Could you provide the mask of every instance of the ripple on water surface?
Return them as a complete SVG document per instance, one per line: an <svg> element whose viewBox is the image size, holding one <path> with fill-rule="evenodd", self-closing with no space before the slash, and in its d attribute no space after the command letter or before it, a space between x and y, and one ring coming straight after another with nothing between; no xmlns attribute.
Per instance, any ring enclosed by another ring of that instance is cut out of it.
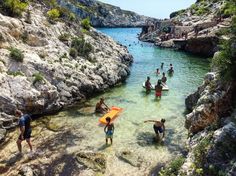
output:
<svg viewBox="0 0 236 176"><path fill-rule="evenodd" d="M209 69L209 64L205 58L201 58L184 53L166 49L160 49L155 47L151 44L139 42L137 39L137 34L141 30L136 28L131 29L127 28L123 29L115 28L117 29L99 29L122 44L128 46L129 51L134 57L134 62L131 68L131 74L124 85L112 89L101 95L91 99L87 102L85 107L81 108L75 108L68 111L62 112L58 115L51 118L58 123L65 124L69 126L75 126L79 124L80 130L86 137L83 141L79 143L77 147L82 149L89 150L100 151L106 154L108 163L106 173L106 175L120 175L121 170L124 175L144 175L149 173L152 168L159 164L167 162L176 157L177 154L183 152L185 143L187 136L187 132L184 127L184 118L185 107L184 103L185 97L196 89L202 83L204 75ZM105 148L104 144L105 142L103 128L98 126L98 116L93 114L94 106L101 96L105 97L107 104L122 107L124 110L120 116L116 119L115 124L114 142L113 146ZM161 101L156 101L153 93L147 96L141 86L147 76L151 76L151 82L155 83L159 77L155 76L155 70L160 66L161 62L165 63L163 72L167 70L170 63L173 64L175 72L172 77L167 76L168 80L167 83L170 89L170 92L164 92ZM153 142L154 134L151 123L143 123L144 120L151 119L161 119L166 118L166 138L163 144L156 144ZM122 160L117 157L123 151L130 151L135 154L137 162L139 162L139 166L135 166Z"/></svg>

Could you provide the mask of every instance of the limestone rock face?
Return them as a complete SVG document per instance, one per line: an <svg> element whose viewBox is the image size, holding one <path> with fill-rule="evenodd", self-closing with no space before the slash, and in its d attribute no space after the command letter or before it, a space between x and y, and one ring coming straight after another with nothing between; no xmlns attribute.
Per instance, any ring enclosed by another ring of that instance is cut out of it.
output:
<svg viewBox="0 0 236 176"><path fill-rule="evenodd" d="M53 25L49 22L45 15L48 9L42 5L36 4L30 4L32 24L26 23L26 14L23 13L22 18L13 18L0 14L0 34L4 40L0 40L0 111L8 115L0 116L0 124L3 123L2 128L6 129L10 128L16 124L11 116L17 108L31 114L45 114L55 112L66 106L71 105L82 100L96 92L100 92L125 80L129 73L129 67L132 62L132 57L128 52L127 48L114 41L109 37L93 29L86 34L81 33L81 26L75 23L67 24L57 20ZM89 43L93 49L87 56L70 57L70 53L71 43L73 38L83 36L86 43ZM10 55L9 47L13 47L18 49L23 52L24 57L22 63L11 58ZM68 37L68 42L63 42L59 37L66 33ZM6 125L6 118L12 123Z"/></svg>
<svg viewBox="0 0 236 176"><path fill-rule="evenodd" d="M72 11L78 16L83 19L89 17L91 22L92 26L97 27L140 27L145 25L146 20L152 20L153 18L146 17L130 11L123 10L118 7L112 5L106 4L96 0L77 0L76 2L71 0L68 1L62 0L57 1L63 6L68 8ZM87 10L90 9L92 10Z"/></svg>
<svg viewBox="0 0 236 176"><path fill-rule="evenodd" d="M234 175L235 171L235 160L236 154L235 150L236 138L236 126L234 122L235 118L235 113L233 114L230 121L225 123L225 125L214 131L207 129L201 132L189 139L189 152L184 164L180 169L179 174L190 176L192 175L196 175L196 170L201 169L204 175L218 175L221 173L228 173L228 175ZM202 166L201 168L197 167Z"/></svg>
<svg viewBox="0 0 236 176"><path fill-rule="evenodd" d="M205 56L209 57L214 55L215 52L218 51L218 47L217 46L219 42L219 38L218 38L215 36L206 36L204 37L192 38L188 40L187 41L186 45L184 46L184 50L191 53Z"/></svg>
<svg viewBox="0 0 236 176"><path fill-rule="evenodd" d="M233 84L225 85L218 81L217 77L215 73L208 73L205 78L205 80L202 86L200 86L196 92L187 97L185 103L186 103L186 107L190 110L192 110L192 112L186 115L186 120L185 125L187 129L189 129L190 132L195 133L200 131L214 122L216 122L221 117L228 115L231 109L232 91L234 86Z"/></svg>

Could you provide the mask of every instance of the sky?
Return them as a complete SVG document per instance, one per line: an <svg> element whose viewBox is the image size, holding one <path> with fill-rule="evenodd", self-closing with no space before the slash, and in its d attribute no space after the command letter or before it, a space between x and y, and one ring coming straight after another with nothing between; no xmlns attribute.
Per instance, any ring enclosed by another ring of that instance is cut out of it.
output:
<svg viewBox="0 0 236 176"><path fill-rule="evenodd" d="M171 13L175 11L183 9L188 7L192 4L196 2L196 0L98 0L102 2L103 2L117 6L121 7L123 9L133 11L141 15L149 16L150 17L161 18L161 19L165 18L169 18L170 13Z"/></svg>

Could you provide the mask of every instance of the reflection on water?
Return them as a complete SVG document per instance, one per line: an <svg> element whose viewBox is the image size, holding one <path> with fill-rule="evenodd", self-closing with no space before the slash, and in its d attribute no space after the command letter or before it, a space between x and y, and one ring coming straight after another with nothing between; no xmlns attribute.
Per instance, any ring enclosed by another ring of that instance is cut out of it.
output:
<svg viewBox="0 0 236 176"><path fill-rule="evenodd" d="M136 37L141 29L121 29L99 29L103 32L112 37L124 45L128 46L130 52L134 57L134 62L131 68L131 74L124 85L118 87L108 91L100 96L94 98L86 102L85 106L74 108L70 110L62 112L52 117L51 121L58 124L65 125L72 128L80 128L79 131L86 137L76 147L82 150L90 150L103 152L107 157L107 163L106 175L120 175L120 171L125 175L146 175L156 166L161 166L172 159L178 154L183 154L187 132L184 126L184 116L185 108L184 101L186 96L197 88L201 84L204 74L209 70L209 64L205 59L172 50L155 48L150 44L139 42ZM105 146L105 135L102 127L98 125L99 116L93 113L95 105L101 96L105 97L106 103L111 106L114 105L124 109L121 115L116 119L115 123L114 144L111 146ZM164 92L161 100L156 100L153 92L147 96L141 85L148 75L151 77L151 82L154 83L161 77L156 77L155 70L160 66L161 62L165 63L164 68L161 72L166 72L170 63L173 64L175 72L173 76L167 76L168 80L167 83L170 89L168 92ZM158 145L154 140L155 135L153 131L152 123L143 123L144 120L151 119L161 119L166 118L166 139ZM135 163L134 161L124 162L124 159L118 159L117 154L123 151L131 151L138 158L142 160L140 164L136 167L130 163Z"/></svg>

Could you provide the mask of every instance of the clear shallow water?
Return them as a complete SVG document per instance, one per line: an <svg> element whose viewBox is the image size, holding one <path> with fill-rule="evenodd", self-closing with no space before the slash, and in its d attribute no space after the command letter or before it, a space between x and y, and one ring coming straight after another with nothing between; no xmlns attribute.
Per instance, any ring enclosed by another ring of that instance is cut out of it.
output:
<svg viewBox="0 0 236 176"><path fill-rule="evenodd" d="M102 32L110 36L122 44L127 46L130 52L134 57L134 62L131 68L131 74L124 85L114 88L99 96L93 98L85 103L83 107L77 107L70 110L62 112L55 116L53 116L51 120L59 124L67 125L72 128L79 128L81 134L87 137L77 144L73 150L79 149L84 150L100 151L106 154L108 163L105 175L122 175L139 175L147 175L153 167L159 164L165 163L176 157L176 155L182 152L184 148L187 135L187 131L184 127L184 114L185 108L184 101L187 95L196 90L198 86L202 83L204 75L209 69L209 64L206 59L167 49L160 49L155 47L151 44L139 42L137 38L137 34L141 29L132 28L132 29L127 28L121 29L117 28L115 29L98 29ZM95 104L101 97L105 97L106 103L110 106L114 105L124 109L121 115L116 119L115 123L114 144L108 148L104 146L105 141L103 127L98 126L98 118L100 117L93 114ZM170 89L170 92L164 92L161 101L155 100L154 92L147 96L141 85L145 81L147 76L151 76L151 82L155 84L158 78L155 73L156 68L160 67L161 62L165 63L163 72L167 70L170 63L173 64L175 72L172 77L167 76L168 80L167 83ZM163 144L156 144L153 142L154 132L152 127L152 123L143 123L144 120L151 119L161 119L166 118L166 138ZM139 158L140 167L135 167L121 160L117 157L121 151L130 151Z"/></svg>

